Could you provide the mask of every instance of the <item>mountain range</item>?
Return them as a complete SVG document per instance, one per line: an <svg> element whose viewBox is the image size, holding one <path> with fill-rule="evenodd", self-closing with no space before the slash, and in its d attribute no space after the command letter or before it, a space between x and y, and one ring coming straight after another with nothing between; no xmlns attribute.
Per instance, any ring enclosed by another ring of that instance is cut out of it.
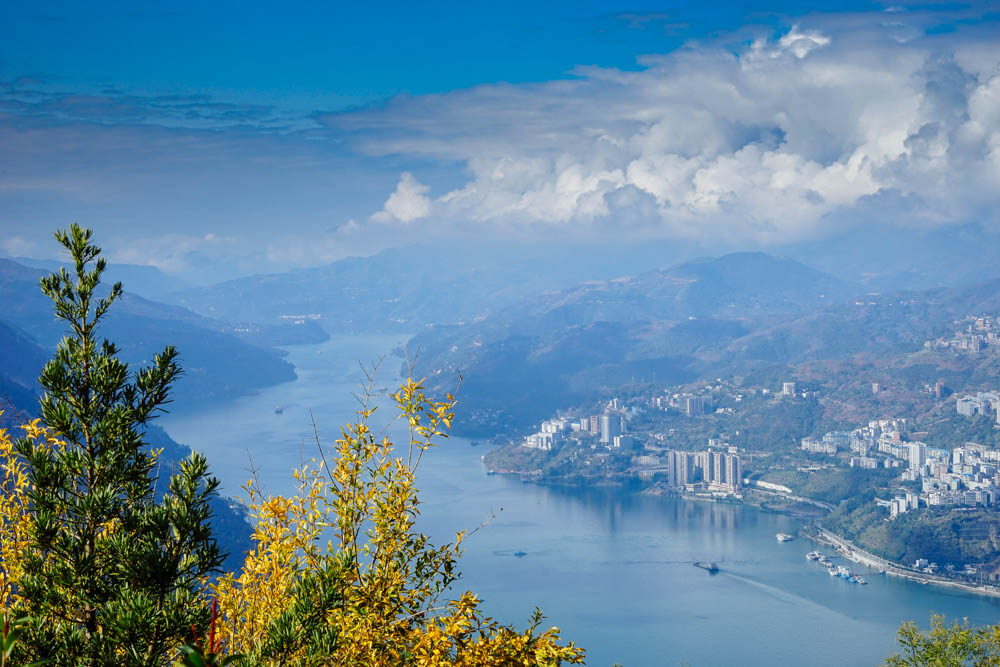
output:
<svg viewBox="0 0 1000 667"><path fill-rule="evenodd" d="M437 391L455 391L461 376L459 431L482 435L504 431L506 426L531 424L560 407L585 402L613 388L633 382L685 383L718 376L788 373L796 364L817 360L877 359L919 351L926 340L950 332L954 321L972 313L1000 313L1000 280L968 286L879 294L790 260L757 253L736 253L713 259L699 260L626 278L588 283L526 299L477 322L428 328L408 342L406 351L417 356L415 373L427 377Z"/></svg>
<svg viewBox="0 0 1000 667"><path fill-rule="evenodd" d="M204 318L185 309L148 300L127 291L108 315L100 334L118 344L122 358L134 367L147 363L169 343L178 349L184 374L178 382L175 398L181 405L228 398L296 377L293 367L283 359L284 352L267 345L268 330L245 327L243 338L235 334L233 326ZM7 396L19 395L20 406L35 390L35 382L42 365L66 331L65 325L54 318L51 301L39 289L39 279L48 272L0 259L0 303L5 304L0 314L0 334L7 345L0 345L0 386ZM320 341L326 334L317 329L307 339Z"/></svg>

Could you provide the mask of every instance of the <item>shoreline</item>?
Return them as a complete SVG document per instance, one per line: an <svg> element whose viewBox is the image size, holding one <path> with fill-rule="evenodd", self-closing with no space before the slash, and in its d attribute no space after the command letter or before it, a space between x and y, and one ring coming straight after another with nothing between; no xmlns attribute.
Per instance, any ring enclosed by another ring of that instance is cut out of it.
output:
<svg viewBox="0 0 1000 667"><path fill-rule="evenodd" d="M816 517L786 508L770 507L748 501L745 497L717 497L709 495L688 494L682 492L644 489L634 491L644 495L670 495L688 501L743 505L763 511L784 514L799 520L813 522L807 529L816 532L806 536L816 542L833 546L839 555L852 562L876 569L888 576L893 576L925 585L934 585L992 598L1000 598L1000 586L978 586L940 576L917 572L864 550L853 543L818 525ZM764 494L795 502L804 502L828 511L830 507L828 503L774 492ZM506 471L494 470L492 474L516 475L518 471ZM522 472L522 483L543 483L536 479L527 479ZM608 481L603 485L610 486L617 485L628 486L621 482L615 483ZM759 492L763 490L748 486L748 490Z"/></svg>
<svg viewBox="0 0 1000 667"><path fill-rule="evenodd" d="M877 569L888 576L894 576L926 585L933 585L955 589L987 597L1000 598L1000 587L992 586L977 586L935 575L917 572L903 566L870 553L858 547L851 542L817 525L813 525L818 535L810 537L815 541L833 546L839 555L852 562Z"/></svg>

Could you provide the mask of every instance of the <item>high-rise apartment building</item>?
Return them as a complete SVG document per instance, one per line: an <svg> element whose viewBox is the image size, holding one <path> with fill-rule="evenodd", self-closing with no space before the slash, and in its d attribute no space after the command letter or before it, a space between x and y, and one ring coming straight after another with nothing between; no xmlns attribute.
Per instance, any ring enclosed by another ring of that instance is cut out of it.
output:
<svg viewBox="0 0 1000 667"><path fill-rule="evenodd" d="M623 421L621 416L617 414L605 414L600 416L600 443L611 444L615 436L620 436L623 432Z"/></svg>

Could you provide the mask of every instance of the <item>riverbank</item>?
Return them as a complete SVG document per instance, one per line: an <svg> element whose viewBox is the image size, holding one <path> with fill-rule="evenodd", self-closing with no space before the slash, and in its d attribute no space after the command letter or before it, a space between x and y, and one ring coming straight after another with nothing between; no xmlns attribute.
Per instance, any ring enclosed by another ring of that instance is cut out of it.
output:
<svg viewBox="0 0 1000 667"><path fill-rule="evenodd" d="M817 525L815 529L817 534L813 537L814 541L833 546L839 554L846 559L865 566L874 568L887 575L906 579L920 583L946 587L989 597L1000 598L1000 588L993 586L978 586L935 575L919 572L885 559L866 551L849 541Z"/></svg>
<svg viewBox="0 0 1000 667"><path fill-rule="evenodd" d="M917 571L868 552L849 541L819 526L817 518L835 508L832 504L811 498L753 487L746 487L740 497L685 493L657 483L639 491L640 495L671 496L688 501L755 506L762 510L786 515L812 524L815 531L810 537L818 542L831 545L847 560L876 569L888 575L910 580L925 585L935 585L993 598L1000 598L1000 586L978 586L946 577ZM520 475L522 482L554 484L552 480L542 481L539 476L526 476L523 471L490 470L496 474ZM615 485L609 478L595 485ZM575 486L572 482L564 486Z"/></svg>

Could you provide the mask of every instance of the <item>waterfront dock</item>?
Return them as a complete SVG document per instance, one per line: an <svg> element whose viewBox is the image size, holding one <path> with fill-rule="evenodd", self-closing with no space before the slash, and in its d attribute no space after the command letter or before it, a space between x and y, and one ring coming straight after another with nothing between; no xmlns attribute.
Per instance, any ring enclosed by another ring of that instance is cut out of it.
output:
<svg viewBox="0 0 1000 667"><path fill-rule="evenodd" d="M888 576L894 576L925 584L930 584L952 588L990 597L1000 597L1000 588L988 585L978 586L938 576L915 571L877 556L861 549L852 543L817 525L819 540L833 546L842 557L853 562L876 569Z"/></svg>

